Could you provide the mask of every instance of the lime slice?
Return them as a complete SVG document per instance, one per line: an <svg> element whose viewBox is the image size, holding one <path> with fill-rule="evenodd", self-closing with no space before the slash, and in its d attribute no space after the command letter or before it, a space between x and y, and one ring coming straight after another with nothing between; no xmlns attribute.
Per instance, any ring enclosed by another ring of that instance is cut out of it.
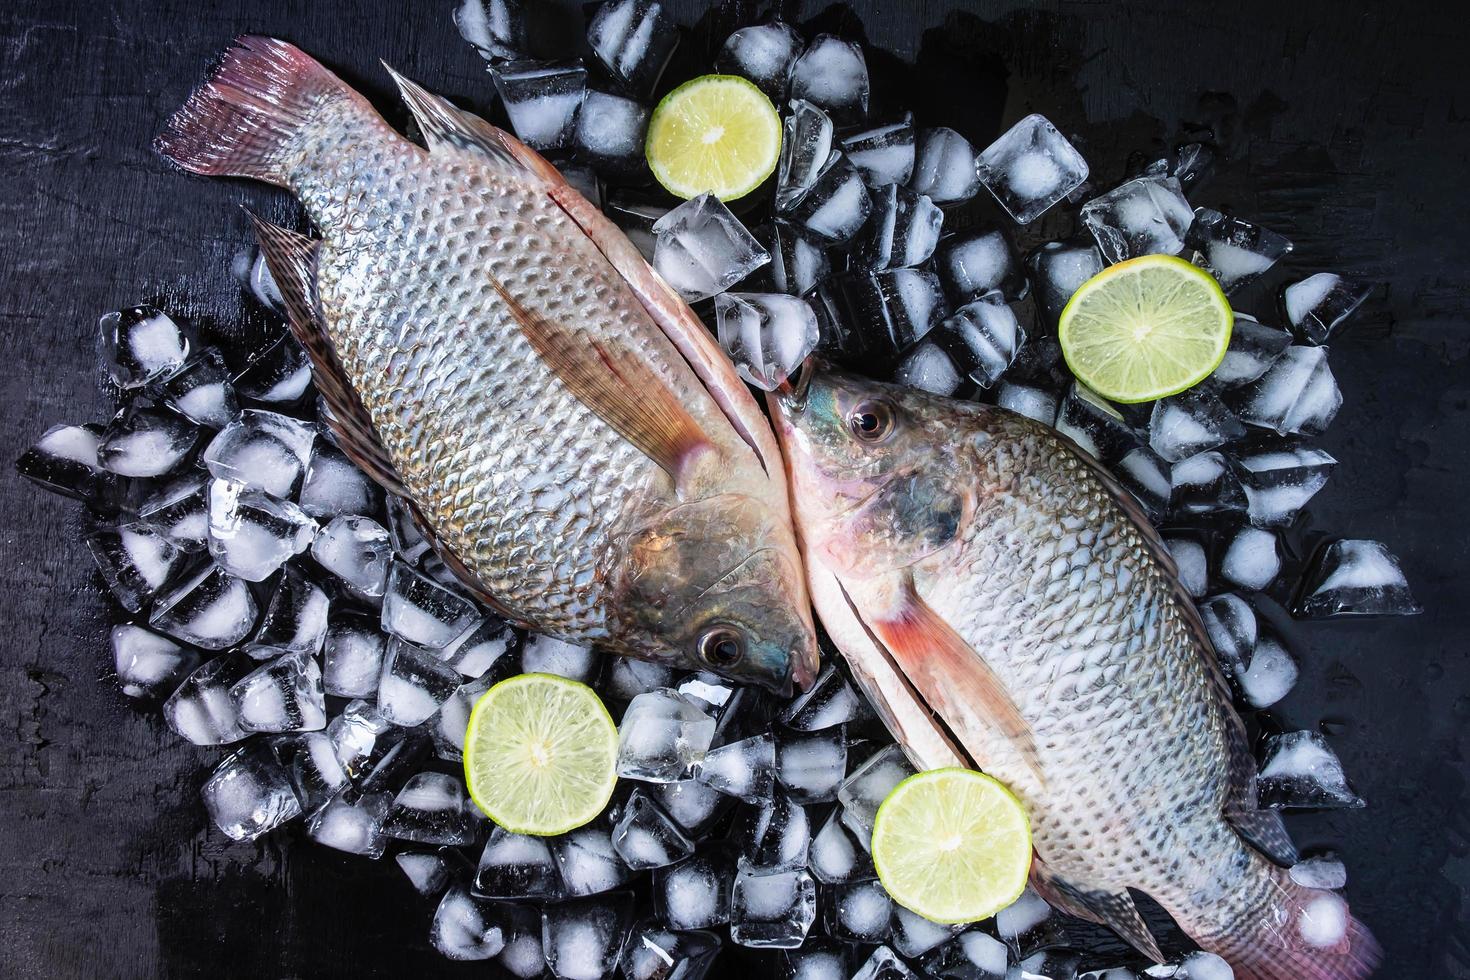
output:
<svg viewBox="0 0 1470 980"><path fill-rule="evenodd" d="M727 75L706 75L686 82L667 95L652 112L644 151L655 178L672 194L687 199L708 192L727 202L752 192L774 171L780 154L782 126L779 114L767 96L747 78Z"/></svg>
<svg viewBox="0 0 1470 980"><path fill-rule="evenodd" d="M885 798L876 815L870 849L881 883L896 902L933 922L952 924L986 919L1016 901L1026 885L1032 857L1030 827L1022 804L1005 786L988 776L971 770L950 768L923 772L905 779Z"/></svg>
<svg viewBox="0 0 1470 980"><path fill-rule="evenodd" d="M495 823L512 832L545 836L564 833L588 823L604 809L614 788L618 737L616 727L597 694L584 684L549 674L532 673L513 676L494 685L478 700L470 716L464 747L464 766L469 793L478 807Z"/></svg>
<svg viewBox="0 0 1470 980"><path fill-rule="evenodd" d="M1221 363L1230 339L1234 316L1223 292L1210 274L1175 256L1149 255L1118 263L1092 277L1077 290L1061 313L1058 336L1068 366L1081 381L1107 399L1121 403L1146 402L1179 393L1207 377Z"/></svg>

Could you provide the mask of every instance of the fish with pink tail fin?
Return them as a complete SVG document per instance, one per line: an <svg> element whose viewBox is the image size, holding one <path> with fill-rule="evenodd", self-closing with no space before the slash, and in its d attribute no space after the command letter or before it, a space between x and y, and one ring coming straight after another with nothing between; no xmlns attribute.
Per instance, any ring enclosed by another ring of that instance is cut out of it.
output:
<svg viewBox="0 0 1470 980"><path fill-rule="evenodd" d="M957 401L863 379L810 363L801 376L768 398L789 471L798 533L818 616L916 767L974 766L1005 782L1023 802L1031 819L1036 856L1031 877L1038 892L1065 912L1111 927L1146 957L1162 956L1130 893L1141 891L1160 904L1201 947L1228 960L1239 980L1364 980L1379 962L1379 947L1337 893L1301 887L1283 867L1296 857L1278 814L1257 808L1255 760L1202 624L1161 541L1131 497L1074 444L1047 426L994 406Z"/></svg>
<svg viewBox="0 0 1470 980"><path fill-rule="evenodd" d="M391 129L366 100L306 53L278 39L243 36L224 55L214 74L167 123L156 148L184 169L200 174L250 177L288 188L302 201L319 240L256 220L263 254L284 297L291 329L308 353L339 446L367 472L407 502L445 563L473 592L512 621L571 642L685 667L704 668L781 692L810 684L817 667L816 641L776 443L759 407L699 320L622 237L545 161L513 137L393 74L427 144L420 147Z"/></svg>

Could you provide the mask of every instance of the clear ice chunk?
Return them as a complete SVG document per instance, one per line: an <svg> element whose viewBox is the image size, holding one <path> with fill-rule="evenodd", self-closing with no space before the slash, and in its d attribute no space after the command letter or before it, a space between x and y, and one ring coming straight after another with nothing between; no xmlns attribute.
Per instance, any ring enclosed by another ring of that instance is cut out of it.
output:
<svg viewBox="0 0 1470 980"><path fill-rule="evenodd" d="M1257 619L1253 609L1244 599L1233 593L1223 593L1204 600L1197 605L1208 636L1226 671L1238 679L1252 661L1259 632Z"/></svg>
<svg viewBox="0 0 1470 980"><path fill-rule="evenodd" d="M895 371L893 379L896 384L942 396L952 396L963 382L963 377L951 357L933 338L932 334L904 353Z"/></svg>
<svg viewBox="0 0 1470 980"><path fill-rule="evenodd" d="M625 657L612 657L603 679L603 692L606 698L627 703L639 695L661 688L671 687L674 682L674 670L666 664Z"/></svg>
<svg viewBox="0 0 1470 980"><path fill-rule="evenodd" d="M199 551L205 548L208 535L208 474L196 471L168 482L148 496L138 507L139 519L165 536L174 546L187 551Z"/></svg>
<svg viewBox="0 0 1470 980"><path fill-rule="evenodd" d="M1008 967L1010 955L1005 943L979 930L968 930L946 942L923 960L925 972L939 978L963 978L967 980L1005 980L1010 975ZM1021 973L1017 970L1017 980L1027 980L1037 975ZM906 910L900 909L900 916Z"/></svg>
<svg viewBox="0 0 1470 980"><path fill-rule="evenodd" d="M282 573L251 643L251 648L263 648L291 653L300 652L314 654L322 649L329 622L330 602L325 592L294 567L288 565Z"/></svg>
<svg viewBox="0 0 1470 980"><path fill-rule="evenodd" d="M545 907L542 912L542 945L547 965L554 976L566 980L598 980L613 975L631 923L633 903L631 894L619 894Z"/></svg>
<svg viewBox="0 0 1470 980"><path fill-rule="evenodd" d="M1021 120L978 155L976 165L980 180L1012 218L1021 224L1029 224L1051 207L1064 199L1086 180L1090 169L1081 155L1050 121L1038 114L1031 114Z"/></svg>
<svg viewBox="0 0 1470 980"><path fill-rule="evenodd" d="M231 686L229 693L241 728L248 732L267 732L272 733L321 730L326 724L325 702L320 668L311 654L301 652L281 656L261 666Z"/></svg>
<svg viewBox="0 0 1470 980"><path fill-rule="evenodd" d="M652 227L672 209L659 203L653 203L622 191L614 191L608 198L606 210L608 215L634 245L646 261L652 263L656 249L656 240Z"/></svg>
<svg viewBox="0 0 1470 980"><path fill-rule="evenodd" d="M616 888L629 879L631 871L621 859L613 845L609 831L594 825L588 825L555 839L552 845L561 880L568 896L582 896L605 892Z"/></svg>
<svg viewBox="0 0 1470 980"><path fill-rule="evenodd" d="M841 153L834 153L825 163L804 193L787 205L787 218L814 236L831 245L844 245L851 241L864 226L873 208L871 195L861 175Z"/></svg>
<svg viewBox="0 0 1470 980"><path fill-rule="evenodd" d="M229 692L232 685L253 670L255 663L242 653L235 651L207 661L192 672L165 702L163 712L166 723L177 734L195 745L219 745L238 741L247 734L240 726L236 708Z"/></svg>
<svg viewBox="0 0 1470 980"><path fill-rule="evenodd" d="M260 582L272 575L289 559L306 550L316 535L318 525L295 504L273 498L265 493L225 479L214 479L209 486L208 550L216 563L227 572L247 581Z"/></svg>
<svg viewBox="0 0 1470 980"><path fill-rule="evenodd" d="M612 175L633 175L646 166L644 146L650 114L649 108L632 99L590 88L585 94L576 118L573 144L576 150L599 170Z"/></svg>
<svg viewBox="0 0 1470 980"><path fill-rule="evenodd" d="M1262 749L1262 762L1258 777L1260 801L1263 806L1275 808L1361 808L1366 804L1352 789L1336 754L1318 732L1298 731L1266 737Z"/></svg>
<svg viewBox="0 0 1470 980"><path fill-rule="evenodd" d="M329 520L340 515L376 515L382 512L383 496L382 488L333 445L323 440L314 447L298 499L299 506L312 517Z"/></svg>
<svg viewBox="0 0 1470 980"><path fill-rule="evenodd" d="M1246 703L1253 709L1263 710L1275 704L1287 695L1294 686L1300 672L1295 662L1278 639L1269 633L1262 632L1258 637L1248 667L1237 678L1238 686Z"/></svg>
<svg viewBox="0 0 1470 980"><path fill-rule="evenodd" d="M448 864L443 856L436 852L424 852L406 851L395 855L395 861L409 881L412 886L421 896L430 897L441 895L448 887L450 880L450 872ZM469 0L470 3L478 3L478 0Z"/></svg>
<svg viewBox="0 0 1470 980"><path fill-rule="evenodd" d="M969 141L952 129L945 126L919 130L915 140L916 146L913 170L909 183L911 189L930 198L935 204L943 206L958 204L973 198L979 191L981 184L976 165L976 153Z"/></svg>
<svg viewBox="0 0 1470 980"><path fill-rule="evenodd" d="M841 140L842 149L849 160L863 175L869 186L876 188L891 184L905 185L911 179L916 155L914 130L911 121L905 120L880 126L849 135Z"/></svg>
<svg viewBox="0 0 1470 980"><path fill-rule="evenodd" d="M656 241L653 265L663 278L690 302L706 299L732 287L769 260L769 254L719 199L706 192L669 211L653 225Z"/></svg>
<svg viewBox="0 0 1470 980"><path fill-rule="evenodd" d="M1085 237L1044 243L1029 253L1025 261L1035 293L1038 308L1050 324L1056 324L1066 304L1081 285L1104 268L1103 257L1095 242Z"/></svg>
<svg viewBox="0 0 1470 980"><path fill-rule="evenodd" d="M383 657L377 694L377 708L386 721L408 728L415 727L425 722L454 695L462 681L458 672L434 656L396 637L389 641Z"/></svg>
<svg viewBox="0 0 1470 980"><path fill-rule="evenodd" d="M1016 901L996 915L994 922L996 934L1010 949L1014 956L1024 957L1041 948L1057 944L1064 935L1059 917L1047 903L1031 888L1027 887Z"/></svg>
<svg viewBox="0 0 1470 980"><path fill-rule="evenodd" d="M293 785L306 813L311 814L348 786L348 778L337 755L330 736L324 731L305 732L290 743L291 747L289 766Z"/></svg>
<svg viewBox="0 0 1470 980"><path fill-rule="evenodd" d="M349 610L339 612L334 610L330 616L323 646L324 654L323 681L325 693L336 697L355 698L376 698L386 639L378 628L377 619L367 614Z"/></svg>
<svg viewBox="0 0 1470 980"><path fill-rule="evenodd" d="M545 838L514 833L493 825L489 837L480 857L474 879L474 891L487 897L517 900L554 898L562 893L563 889L557 863L553 856L551 846Z"/></svg>
<svg viewBox="0 0 1470 980"><path fill-rule="evenodd" d="M865 846L861 846L842 820L840 811L834 810L821 829L811 840L808 855L808 868L822 884L832 885L873 878L877 873Z"/></svg>
<svg viewBox="0 0 1470 980"><path fill-rule="evenodd" d="M779 159L775 199L777 211L789 210L813 185L833 154L835 141L833 120L818 106L805 100L795 99L790 102L791 111L784 121L784 136Z"/></svg>
<svg viewBox="0 0 1470 980"><path fill-rule="evenodd" d="M789 949L801 946L816 917L816 887L812 877L805 869L766 874L741 869L737 874L732 887L730 932L732 942L745 947Z"/></svg>
<svg viewBox="0 0 1470 980"><path fill-rule="evenodd" d="M477 627L439 652L439 657L465 677L476 678L483 676L509 652L516 635L505 623L488 615ZM544 659L540 662L545 666L556 666L550 672L565 676L573 676L574 664L585 664L585 660L574 656L571 651L580 651L585 648L572 647L558 664L550 664ZM573 679L584 680L594 672L583 667ZM596 654L589 650L590 657L595 658Z"/></svg>
<svg viewBox="0 0 1470 980"><path fill-rule="evenodd" d="M954 937L966 927L962 924L949 925L933 922L895 903L892 942L893 948L900 954L911 959L920 957ZM987 936L1000 947L1003 956L1005 949L1003 945Z"/></svg>
<svg viewBox="0 0 1470 980"><path fill-rule="evenodd" d="M1072 950L1062 949L1048 949L1033 953L1021 961L1017 967L1021 977L1035 977L1041 980L1076 980L1083 959L1082 955Z"/></svg>
<svg viewBox="0 0 1470 980"><path fill-rule="evenodd" d="M1211 376L1212 380L1228 386L1241 384L1259 379L1292 342L1291 333L1259 323L1255 318L1237 311L1234 316L1234 326L1226 354Z"/></svg>
<svg viewBox="0 0 1470 980"><path fill-rule="evenodd" d="M810 843L810 826L806 810L785 793L773 793L770 798L760 804L747 806L736 824L733 835L739 846L739 868L760 873L772 873L805 867Z"/></svg>
<svg viewBox="0 0 1470 980"><path fill-rule="evenodd" d="M458 777L436 772L424 772L412 776L394 798L385 818L383 831L388 837L420 843L447 846L460 846L472 843L475 836L474 822L468 811L464 784Z"/></svg>
<svg viewBox="0 0 1470 980"><path fill-rule="evenodd" d="M695 771L695 779L721 792L750 802L770 798L775 785L776 745L774 738L768 733L762 733L710 749Z"/></svg>
<svg viewBox="0 0 1470 980"><path fill-rule="evenodd" d="M382 828L392 799L389 793L369 793L358 796L344 792L334 797L315 812L307 821L307 835L318 843L334 849L375 859L382 857L387 842Z"/></svg>
<svg viewBox="0 0 1470 980"><path fill-rule="evenodd" d="M1003 381L996 386L996 402L998 406L1048 425L1053 425L1056 420L1058 408L1058 400L1055 394L1034 386Z"/></svg>
<svg viewBox="0 0 1470 980"><path fill-rule="evenodd" d="M714 928L730 922L730 900L735 868L728 855L714 848L704 850L672 866L655 870L653 877L653 894L659 918L672 929L682 931Z"/></svg>
<svg viewBox="0 0 1470 980"><path fill-rule="evenodd" d="M838 791L838 797L842 805L843 821L854 832L866 850L872 833L873 823L878 807L897 784L916 772L898 745L889 745L869 757L843 781Z"/></svg>
<svg viewBox="0 0 1470 980"><path fill-rule="evenodd" d="M933 331L930 338L944 350L973 383L984 389L992 388L1014 361L1027 336L1000 291L991 291L959 308Z"/></svg>
<svg viewBox="0 0 1470 980"><path fill-rule="evenodd" d="M829 662L821 671L812 687L789 703L780 716L781 722L789 728L798 731L820 731L858 720L865 715L863 702L835 664Z"/></svg>
<svg viewBox="0 0 1470 980"><path fill-rule="evenodd" d="M103 469L98 460L98 451L101 441L101 427L94 425L58 425L47 430L17 461L17 470L24 476L46 490L84 501L97 499L107 494L116 483L116 477Z"/></svg>
<svg viewBox="0 0 1470 980"><path fill-rule="evenodd" d="M849 980L852 973L848 963L848 946L828 940L815 938L809 940L799 948L784 952L785 977L789 980Z"/></svg>
<svg viewBox="0 0 1470 980"><path fill-rule="evenodd" d="M182 646L165 637L133 624L120 624L112 628L109 639L115 669L122 692L130 698L158 701L171 695L183 680L199 666L200 656L197 652Z"/></svg>
<svg viewBox="0 0 1470 980"><path fill-rule="evenodd" d="M1107 401L1079 382L1072 385L1063 399L1058 411L1055 429L1069 438L1080 448L1101 462L1110 464L1121 458L1138 445L1138 438L1119 412Z"/></svg>
<svg viewBox="0 0 1470 980"><path fill-rule="evenodd" d="M871 212L855 243L853 257L859 266L873 270L919 266L929 260L939 242L944 213L926 197L893 182L873 189L870 194Z"/></svg>
<svg viewBox="0 0 1470 980"><path fill-rule="evenodd" d="M838 279L846 323L857 335L856 342L862 352L877 360L888 360L918 341L938 325L945 313L945 301L938 278L932 271L916 269L895 269L872 273L850 273Z"/></svg>
<svg viewBox="0 0 1470 980"><path fill-rule="evenodd" d="M591 17L587 30L587 41L593 52L610 73L637 95L646 96L653 90L679 41L679 28L667 18L657 0L606 0Z"/></svg>
<svg viewBox="0 0 1470 980"><path fill-rule="evenodd" d="M1215 954L1202 951L1196 951L1185 956L1176 964L1157 965L1147 968L1142 975L1145 980L1152 978L1170 978L1170 980L1234 980L1235 976L1234 971L1227 961Z"/></svg>
<svg viewBox="0 0 1470 980"><path fill-rule="evenodd" d="M619 726L618 774L626 778L658 783L679 781L689 776L693 767L702 760L712 741L715 729L715 720L675 690L661 689L636 696L630 703Z"/></svg>
<svg viewBox="0 0 1470 980"><path fill-rule="evenodd" d="M722 945L720 939L713 933L700 931L675 932L650 919L636 925L630 935L621 957L621 971L626 980L702 980L713 965Z"/></svg>
<svg viewBox="0 0 1470 980"><path fill-rule="evenodd" d="M1283 527L1293 523L1297 514L1326 483L1337 460L1323 450L1306 447L1288 447L1280 449L1259 451L1240 456L1235 460L1240 482L1248 502L1248 512L1251 523L1259 527Z"/></svg>
<svg viewBox="0 0 1470 980"><path fill-rule="evenodd" d="M432 546L424 536L411 510L405 502L396 496L390 495L387 500L388 520L387 525L393 550L404 562L415 564L428 555Z"/></svg>
<svg viewBox="0 0 1470 980"><path fill-rule="evenodd" d="M829 908L828 932L832 937L843 941L863 943L886 942L892 929L894 902L877 880L851 882L832 887L833 902Z"/></svg>
<svg viewBox="0 0 1470 980"><path fill-rule="evenodd" d="M1185 237L1186 245L1193 250L1193 262L1214 276L1224 291L1229 293L1255 281L1292 250L1293 242L1272 230L1204 207L1195 209L1193 223Z"/></svg>
<svg viewBox="0 0 1470 980"><path fill-rule="evenodd" d="M573 644L544 635L534 635L527 638L522 651L522 671L529 673L547 673L590 684L602 662L602 657L592 648Z"/></svg>
<svg viewBox="0 0 1470 980"><path fill-rule="evenodd" d="M1229 541L1220 560L1220 575L1226 582L1248 591L1264 591L1274 580L1282 568L1277 535L1270 530L1253 527L1243 527L1236 531Z"/></svg>
<svg viewBox="0 0 1470 980"><path fill-rule="evenodd" d="M184 563L185 556L172 542L156 529L141 521L112 528L100 528L87 535L85 540L103 577L114 596L130 612L137 613L152 602L167 585Z"/></svg>
<svg viewBox="0 0 1470 980"><path fill-rule="evenodd" d="M516 61L498 66L492 70L495 86L515 135L528 145L539 150L557 149L569 145L574 133L574 122L587 89L587 71L579 62L551 63Z"/></svg>
<svg viewBox="0 0 1470 980"><path fill-rule="evenodd" d="M533 907L509 905L505 907L508 923L504 948L496 957L496 962L512 976L526 980L535 980L544 976L547 969L546 961L542 946L542 924L539 910Z"/></svg>
<svg viewBox="0 0 1470 980"><path fill-rule="evenodd" d="M1089 201L1081 210L1081 221L1095 238L1104 257L1110 264L1150 254L1177 255L1185 246L1184 236L1193 222L1194 214L1183 194L1177 178L1140 177L1126 182L1114 189Z"/></svg>
<svg viewBox="0 0 1470 980"><path fill-rule="evenodd" d="M771 288L778 292L803 297L812 291L818 283L831 275L831 262L822 244L801 229L782 219L777 219L769 225L757 230L756 236L766 246L771 258L767 272Z"/></svg>
<svg viewBox="0 0 1470 980"><path fill-rule="evenodd" d="M715 297L718 340L736 366L737 372L745 381L765 391L773 391L789 377L815 348L819 338L818 324L814 310L800 298L782 293L721 293Z"/></svg>
<svg viewBox="0 0 1470 980"><path fill-rule="evenodd" d="M1246 511L1247 499L1237 469L1221 452L1213 450L1197 454L1174 464L1170 469L1171 491L1170 505L1172 514L1184 517L1240 513Z"/></svg>
<svg viewBox="0 0 1470 980"><path fill-rule="evenodd" d="M103 360L113 381L123 389L135 389L166 378L176 372L186 363L195 340L191 331L184 330L168 315L151 306L144 305L106 314L99 319L98 330Z"/></svg>
<svg viewBox="0 0 1470 980"><path fill-rule="evenodd" d="M1336 890L1344 888L1347 882L1347 873L1344 863L1335 857L1323 855L1303 859L1290 869L1290 876L1294 882L1305 887L1330 890Z"/></svg>
<svg viewBox="0 0 1470 980"><path fill-rule="evenodd" d="M836 800L838 790L846 775L847 751L845 732L842 726L809 733L780 732L776 739L775 777L795 802L805 804Z"/></svg>
<svg viewBox="0 0 1470 980"><path fill-rule="evenodd" d="M612 846L627 867L635 871L667 866L685 858L693 853L694 845L680 829L642 789L633 792L626 802L611 832Z"/></svg>
<svg viewBox="0 0 1470 980"><path fill-rule="evenodd" d="M652 785L654 794L670 817L691 837L698 837L719 818L732 802L732 798L694 779Z"/></svg>
<svg viewBox="0 0 1470 980"><path fill-rule="evenodd" d="M1295 616L1316 618L1343 615L1413 615L1422 612L1422 608L1414 598L1397 558L1381 542L1359 539L1340 539L1326 544L1318 551L1303 582L1300 595L1293 609Z"/></svg>
<svg viewBox="0 0 1470 980"><path fill-rule="evenodd" d="M1238 440L1245 436L1246 430L1234 413L1212 392L1199 387L1156 401L1148 425L1149 445L1165 460L1175 462Z"/></svg>
<svg viewBox="0 0 1470 980"><path fill-rule="evenodd" d="M738 29L727 38L715 60L715 69L718 73L742 76L753 82L775 102L779 103L785 92L790 68L803 49L803 39L794 28L779 19L764 24L748 26Z"/></svg>
<svg viewBox="0 0 1470 980"><path fill-rule="evenodd" d="M525 19L522 0L462 0L454 7L453 20L461 36L476 48L480 55L488 61L508 60L520 57L527 47Z"/></svg>
<svg viewBox="0 0 1470 980"><path fill-rule="evenodd" d="M389 722L372 703L354 699L328 724L327 733L344 771L355 787L365 792L375 791L394 782L419 761L419 748L423 743L421 738Z"/></svg>
<svg viewBox="0 0 1470 980"><path fill-rule="evenodd" d="M1328 363L1326 348L1294 345L1286 348L1257 380L1231 392L1232 406L1240 418L1249 424L1273 430L1282 435L1299 434L1318 435L1325 431L1342 405L1342 396Z"/></svg>
<svg viewBox="0 0 1470 980"><path fill-rule="evenodd" d="M206 808L215 824L226 836L237 841L254 840L301 814L301 806L287 774L267 745L257 741L247 745L228 757L217 766L202 788L202 794Z"/></svg>
<svg viewBox="0 0 1470 980"><path fill-rule="evenodd" d="M170 411L158 409L140 401L118 413L108 424L97 447L97 461L103 469L123 477L159 477L171 471L185 460L195 445L199 430L192 422Z"/></svg>
<svg viewBox="0 0 1470 980"><path fill-rule="evenodd" d="M381 622L384 631L425 650L441 650L473 628L480 621L480 614L469 600L435 582L401 561L394 561L390 567L383 595Z"/></svg>
<svg viewBox="0 0 1470 980"><path fill-rule="evenodd" d="M1208 562L1205 550L1201 542L1193 537L1175 534L1163 537L1165 544L1177 567L1179 582L1187 594L1196 599L1204 596L1208 588Z"/></svg>
<svg viewBox="0 0 1470 980"><path fill-rule="evenodd" d="M948 235L940 242L936 256L936 266L948 297L956 304L970 303L996 289L1007 303L1018 302L1028 293L1029 286L1020 261L1006 233L998 228L984 228Z"/></svg>
<svg viewBox="0 0 1470 980"><path fill-rule="evenodd" d="M316 433L309 424L277 413L247 408L215 436L202 453L201 458L213 477L238 482L281 499L292 497L309 460Z"/></svg>
<svg viewBox="0 0 1470 980"><path fill-rule="evenodd" d="M867 112L869 92L869 76L864 54L858 45L829 34L818 34L790 67L789 90L791 99L802 99L818 105L839 121L847 123L861 119Z"/></svg>
<svg viewBox="0 0 1470 980"><path fill-rule="evenodd" d="M159 397L167 406L198 425L213 429L224 428L238 413L239 407L234 388L222 354L216 348L207 348L198 352L174 374L162 383L159 390Z"/></svg>
<svg viewBox="0 0 1470 980"><path fill-rule="evenodd" d="M462 885L456 885L447 892L437 907L430 932L431 943L440 954L451 960L460 961L488 960L500 954L505 947L508 935L505 909L496 903L475 897Z"/></svg>
<svg viewBox="0 0 1470 980"><path fill-rule="evenodd" d="M1361 284L1332 273L1319 273L1289 285L1283 290L1282 303L1290 326L1304 342L1315 345L1325 345L1358 309L1372 292L1372 286Z"/></svg>
<svg viewBox="0 0 1470 980"><path fill-rule="evenodd" d="M911 980L919 976L886 945L880 945L872 953L860 968L852 975L851 980Z"/></svg>
<svg viewBox="0 0 1470 980"><path fill-rule="evenodd" d="M305 351L292 335L286 334L255 356L233 381L233 387L239 395L249 400L266 403L290 403L301 399L312 382L311 365Z"/></svg>
<svg viewBox="0 0 1470 980"><path fill-rule="evenodd" d="M318 533L312 542L311 553L316 562L345 583L355 594L365 597L381 597L384 593L393 550L388 532L370 517L345 514L332 519Z"/></svg>
<svg viewBox="0 0 1470 980"><path fill-rule="evenodd" d="M462 762L465 739L470 715L479 698L500 678L488 674L461 685L451 697L440 708L439 712L431 719L433 727L432 735L437 757L452 762Z"/></svg>
<svg viewBox="0 0 1470 980"><path fill-rule="evenodd" d="M187 643L209 650L223 650L243 640L255 626L258 607L249 587L242 579L232 576L217 566L207 565L183 579L158 598L149 619L150 626Z"/></svg>

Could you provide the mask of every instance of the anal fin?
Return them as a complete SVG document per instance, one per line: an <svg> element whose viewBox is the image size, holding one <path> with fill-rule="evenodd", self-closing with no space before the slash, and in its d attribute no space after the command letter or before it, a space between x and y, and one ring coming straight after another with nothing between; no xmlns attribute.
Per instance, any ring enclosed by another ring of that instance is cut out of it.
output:
<svg viewBox="0 0 1470 980"><path fill-rule="evenodd" d="M1132 897L1126 889L1116 892L1084 889L1058 876L1038 857L1034 857L1032 867L1032 881L1039 895L1054 907L1075 917L1100 924L1110 928L1140 953L1156 963L1163 963L1165 959L1154 937L1140 914Z"/></svg>

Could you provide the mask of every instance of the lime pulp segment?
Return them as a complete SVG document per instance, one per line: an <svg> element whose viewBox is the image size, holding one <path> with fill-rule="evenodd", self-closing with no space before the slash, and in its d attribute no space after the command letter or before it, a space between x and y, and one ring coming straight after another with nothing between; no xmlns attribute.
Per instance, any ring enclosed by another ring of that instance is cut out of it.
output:
<svg viewBox="0 0 1470 980"><path fill-rule="evenodd" d="M670 192L685 199L709 192L727 202L754 191L775 169L780 154L782 127L778 112L764 93L748 80L738 76L706 75L684 83L666 96L652 112L645 145L646 158L655 177Z"/></svg>

